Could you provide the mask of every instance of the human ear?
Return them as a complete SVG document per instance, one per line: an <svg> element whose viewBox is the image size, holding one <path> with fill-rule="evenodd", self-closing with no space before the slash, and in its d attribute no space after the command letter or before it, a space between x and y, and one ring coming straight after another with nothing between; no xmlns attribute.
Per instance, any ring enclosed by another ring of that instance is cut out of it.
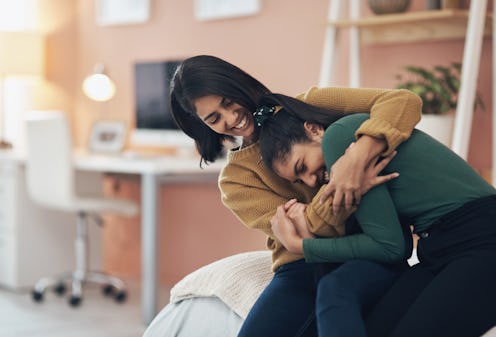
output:
<svg viewBox="0 0 496 337"><path fill-rule="evenodd" d="M306 132L308 138L312 140L321 140L323 136L324 130L323 126L322 125L305 121L304 124L304 128Z"/></svg>

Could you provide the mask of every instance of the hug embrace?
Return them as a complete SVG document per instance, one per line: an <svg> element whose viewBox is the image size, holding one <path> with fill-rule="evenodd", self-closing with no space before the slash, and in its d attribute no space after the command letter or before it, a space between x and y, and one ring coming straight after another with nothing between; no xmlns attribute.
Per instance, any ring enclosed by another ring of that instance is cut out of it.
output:
<svg viewBox="0 0 496 337"><path fill-rule="evenodd" d="M197 56L183 61L171 82L171 105L176 122L184 132L194 139L203 162L212 162L222 154L225 141L236 137L242 139L241 145L229 151L227 163L218 179L223 202L246 226L263 231L267 236L267 246L272 252L274 277L255 304L237 336L479 336L496 323L496 316L491 308L496 301L496 247L496 191L465 162L450 150L414 128L420 117L421 99L407 90L331 88L313 88L295 98L271 93L264 85L236 66L213 56ZM412 239L410 228L420 237L417 248L420 263L410 268L405 261L411 255Z"/></svg>

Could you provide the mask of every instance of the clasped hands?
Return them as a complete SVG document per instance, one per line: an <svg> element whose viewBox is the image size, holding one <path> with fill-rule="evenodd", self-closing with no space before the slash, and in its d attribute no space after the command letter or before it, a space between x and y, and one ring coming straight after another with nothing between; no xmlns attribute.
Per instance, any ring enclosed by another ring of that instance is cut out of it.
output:
<svg viewBox="0 0 496 337"><path fill-rule="evenodd" d="M339 212L342 208L342 201L345 200L345 207L348 211L353 205L358 206L362 195L372 188L376 186L398 177L398 173L393 173L379 177L379 174L395 156L396 151L381 160L378 155L370 164L356 172L356 166L352 166L348 171L348 175L342 175L340 169L349 167L344 159L341 166L336 169L339 173L335 174L331 174L330 182L324 188L322 195L321 202L331 202L333 205L333 212ZM307 205L299 202L294 198L282 205L278 206L275 214L270 221L273 234L289 252L297 254L303 254L303 239L308 238L314 238L314 236L308 229L305 213ZM347 177L340 179L337 178L342 176ZM333 171L336 167L337 166L333 166Z"/></svg>

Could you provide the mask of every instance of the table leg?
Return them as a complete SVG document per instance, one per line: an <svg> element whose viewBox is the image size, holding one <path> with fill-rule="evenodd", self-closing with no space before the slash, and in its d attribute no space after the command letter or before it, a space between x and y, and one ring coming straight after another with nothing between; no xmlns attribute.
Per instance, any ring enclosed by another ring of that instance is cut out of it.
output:
<svg viewBox="0 0 496 337"><path fill-rule="evenodd" d="M141 189L141 206L142 260L142 312L144 323L149 324L155 316L157 311L157 299L158 295L157 288L157 256L158 218L159 189L158 178L155 174L149 173L142 174Z"/></svg>

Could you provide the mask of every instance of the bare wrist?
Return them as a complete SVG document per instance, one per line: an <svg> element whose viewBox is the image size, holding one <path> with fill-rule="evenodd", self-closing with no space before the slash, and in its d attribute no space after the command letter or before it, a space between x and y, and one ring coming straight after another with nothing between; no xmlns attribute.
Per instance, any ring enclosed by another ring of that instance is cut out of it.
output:
<svg viewBox="0 0 496 337"><path fill-rule="evenodd" d="M288 250L292 253L297 254L303 254L303 239L299 238L297 239L295 239L291 244L291 245Z"/></svg>
<svg viewBox="0 0 496 337"><path fill-rule="evenodd" d="M371 136L366 135L362 135L356 142L352 149L357 150L364 159L368 162L382 153L387 149L387 143L385 139L376 138Z"/></svg>

